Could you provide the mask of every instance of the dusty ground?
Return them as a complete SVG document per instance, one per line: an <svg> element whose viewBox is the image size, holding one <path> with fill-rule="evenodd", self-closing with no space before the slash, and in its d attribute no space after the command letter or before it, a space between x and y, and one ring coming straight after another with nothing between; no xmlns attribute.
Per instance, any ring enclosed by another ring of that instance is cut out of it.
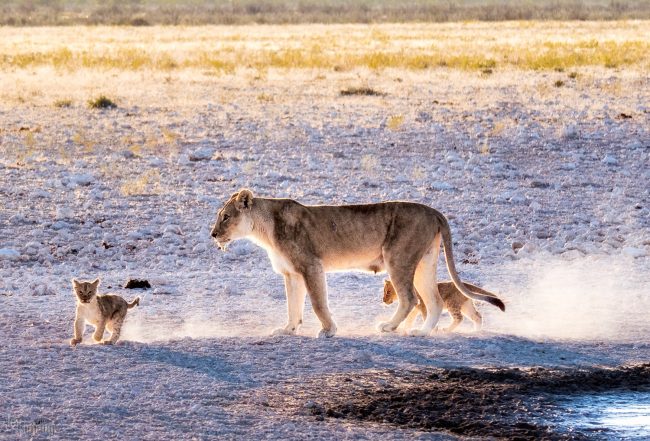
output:
<svg viewBox="0 0 650 441"><path fill-rule="evenodd" d="M565 72L497 71L490 75L449 70L367 72L271 71L262 78L253 70L217 77L190 70L176 74L79 71L68 73L39 70L2 72L0 112L0 353L1 437L66 439L121 436L126 439L259 438L441 439L459 436L588 436L615 439L621 435L598 416L583 421L594 409L568 401L560 414L552 414L558 384L588 381L587 396L607 397L597 380L601 374L616 391L647 390L647 367L625 368L649 360L650 270L650 86L645 71L583 68L574 80ZM507 303L506 314L482 304L486 330L420 338L376 334L375 325L392 312L380 305L383 278L360 274L333 274L328 277L331 307L340 332L333 340L317 340L318 323L307 307L305 327L296 338L267 337L285 318L284 292L263 251L242 241L225 254L216 250L208 234L217 207L234 191L246 185L261 195L291 197L310 204L409 199L435 206L450 217L460 276L499 293ZM129 313L122 346L69 348L74 306L69 279L102 276L101 292L113 291L131 299L135 294L121 288L129 277L147 278L152 285L139 307ZM117 109L90 110L85 101L101 92L116 98ZM386 95L341 97L339 91L347 86L370 86ZM474 401L486 407L498 401L497 414L472 409ZM71 97L71 107L54 107L54 100ZM636 417L649 415L641 399ZM412 402L418 403L411 417L403 410Z"/></svg>

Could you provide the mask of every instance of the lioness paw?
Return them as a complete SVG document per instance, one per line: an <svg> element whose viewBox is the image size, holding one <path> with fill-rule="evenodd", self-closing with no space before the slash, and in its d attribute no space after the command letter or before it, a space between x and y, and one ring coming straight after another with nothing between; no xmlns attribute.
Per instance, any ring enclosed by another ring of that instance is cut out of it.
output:
<svg viewBox="0 0 650 441"><path fill-rule="evenodd" d="M423 329L413 329L409 331L409 335L411 336L420 337L428 336L430 332L429 330Z"/></svg>
<svg viewBox="0 0 650 441"><path fill-rule="evenodd" d="M278 328L272 331L271 335L273 336L286 335L293 335L297 334L295 328L284 327L282 328Z"/></svg>
<svg viewBox="0 0 650 441"><path fill-rule="evenodd" d="M377 327L377 329L381 332L391 332L395 331L397 327L395 326L390 322L381 322Z"/></svg>
<svg viewBox="0 0 650 441"><path fill-rule="evenodd" d="M321 329L321 330L318 335L318 338L330 338L335 336L337 328L335 327L333 327L329 329Z"/></svg>
<svg viewBox="0 0 650 441"><path fill-rule="evenodd" d="M73 346L75 346L82 341L81 339L73 338L70 341L70 345Z"/></svg>

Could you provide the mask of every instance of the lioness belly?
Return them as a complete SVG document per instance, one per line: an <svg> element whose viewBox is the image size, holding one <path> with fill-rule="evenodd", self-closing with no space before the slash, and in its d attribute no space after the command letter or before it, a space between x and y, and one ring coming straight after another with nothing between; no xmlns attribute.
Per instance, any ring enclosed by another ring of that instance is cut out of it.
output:
<svg viewBox="0 0 650 441"><path fill-rule="evenodd" d="M385 271L384 258L376 253L366 253L355 255L343 255L333 256L323 259L323 265L326 272L344 271L355 270L377 273Z"/></svg>

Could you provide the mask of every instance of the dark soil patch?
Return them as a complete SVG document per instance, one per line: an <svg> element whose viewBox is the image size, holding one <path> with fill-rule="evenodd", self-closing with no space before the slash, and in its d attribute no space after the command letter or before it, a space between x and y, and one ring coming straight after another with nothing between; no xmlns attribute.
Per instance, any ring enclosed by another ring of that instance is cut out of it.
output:
<svg viewBox="0 0 650 441"><path fill-rule="evenodd" d="M125 286L126 289L147 289L151 288L151 287L150 283L146 280L142 279L129 279Z"/></svg>
<svg viewBox="0 0 650 441"><path fill-rule="evenodd" d="M284 408L299 407L299 413L321 420L327 418L346 419L376 423L381 423L427 431L446 432L462 436L473 436L515 440L550 439L591 439L595 436L608 437L603 433L574 430L552 423L559 413L563 412L562 401L575 396L605 392L650 391L650 363L630 367L581 369L513 368L485 369L468 368L419 370L407 372L367 372L360 375L338 375L298 382L289 385L280 392L283 396L274 401Z"/></svg>

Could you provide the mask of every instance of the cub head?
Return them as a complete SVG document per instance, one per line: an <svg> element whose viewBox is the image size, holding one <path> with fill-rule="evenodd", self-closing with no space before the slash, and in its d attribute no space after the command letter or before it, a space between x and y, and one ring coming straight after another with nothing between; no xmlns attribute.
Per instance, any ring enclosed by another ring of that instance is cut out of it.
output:
<svg viewBox="0 0 650 441"><path fill-rule="evenodd" d="M393 285L390 280L385 280L384 285L383 303L388 305L393 303L397 297L397 294L395 290Z"/></svg>
<svg viewBox="0 0 650 441"><path fill-rule="evenodd" d="M89 282L79 281L73 278L73 287L75 294L77 298L80 303L90 303L97 293L97 289L100 282L99 278L94 280L95 281Z"/></svg>
<svg viewBox="0 0 650 441"><path fill-rule="evenodd" d="M227 244L232 241L245 237L251 233L253 228L253 221L251 215L251 211L254 201L253 195L251 191L247 189L242 189L237 193L233 194L230 198L217 213L217 218L211 232L212 237L220 248L224 250Z"/></svg>

